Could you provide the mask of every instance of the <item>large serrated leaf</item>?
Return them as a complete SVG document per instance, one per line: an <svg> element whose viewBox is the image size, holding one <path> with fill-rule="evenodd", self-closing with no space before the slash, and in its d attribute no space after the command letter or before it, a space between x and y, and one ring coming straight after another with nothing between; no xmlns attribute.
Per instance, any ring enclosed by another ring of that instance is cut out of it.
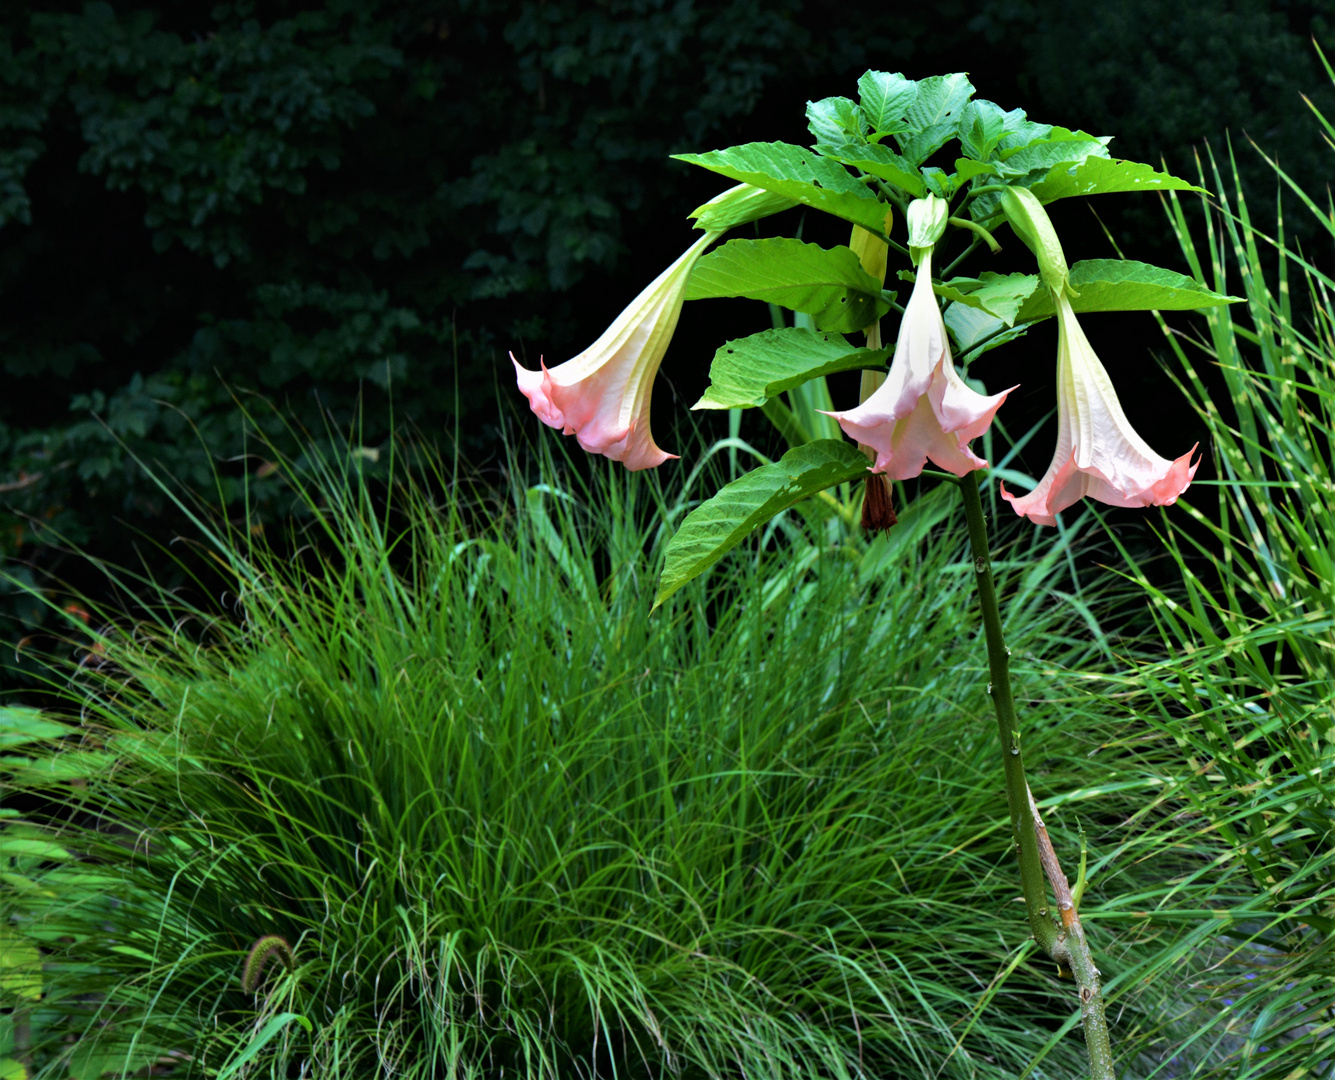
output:
<svg viewBox="0 0 1335 1080"><path fill-rule="evenodd" d="M848 144L838 147L824 146L820 147L821 152L903 189L918 198L925 197L927 190L923 178L915 164L882 144Z"/></svg>
<svg viewBox="0 0 1335 1080"><path fill-rule="evenodd" d="M1109 158L1105 143L1094 138L1043 140L1019 149L998 162L999 173L1006 177L1020 177L1044 169L1050 170L1060 164L1076 165L1092 157Z"/></svg>
<svg viewBox="0 0 1335 1080"><path fill-rule="evenodd" d="M1076 167L1058 166L1052 169L1045 178L1030 188L1043 204L1067 197L1117 192L1183 190L1209 194L1204 189L1142 163L1101 157L1089 157Z"/></svg>
<svg viewBox="0 0 1335 1080"><path fill-rule="evenodd" d="M905 113L910 130L917 133L900 140L903 156L916 165L922 162L956 134L961 112L975 91L964 72L946 75L929 77L918 81L915 102Z"/></svg>
<svg viewBox="0 0 1335 1080"><path fill-rule="evenodd" d="M846 141L864 142L867 134L867 122L857 103L845 97L830 97L817 102L808 102L806 110L809 130L817 142L838 145Z"/></svg>
<svg viewBox="0 0 1335 1080"><path fill-rule="evenodd" d="M1074 312L1152 310L1191 310L1238 302L1239 298L1216 293L1185 275L1149 264L1126 260L1102 259L1078 262L1071 267L1069 279L1072 287L1080 294L1069 298ZM1021 306L1016 322L1031 322L1054 316L1055 310L1049 289L1039 289Z"/></svg>
<svg viewBox="0 0 1335 1080"><path fill-rule="evenodd" d="M884 222L885 207L878 198L836 161L808 149L781 142L767 143L755 142L700 154L673 155L675 159L698 165L735 180L771 191L854 223L880 235Z"/></svg>
<svg viewBox="0 0 1335 1080"><path fill-rule="evenodd" d="M993 102L981 99L969 102L962 111L958 131L961 148L966 157L985 162L1007 132L1007 114Z"/></svg>
<svg viewBox="0 0 1335 1080"><path fill-rule="evenodd" d="M905 112L905 117L915 131L923 131L951 117L957 117L975 91L966 73L958 72L925 78L917 82L915 100Z"/></svg>
<svg viewBox="0 0 1335 1080"><path fill-rule="evenodd" d="M858 81L861 107L873 133L893 133L903 130L905 114L914 103L917 96L917 83L898 73L867 71Z"/></svg>
<svg viewBox="0 0 1335 1080"><path fill-rule="evenodd" d="M760 406L775 395L799 386L813 378L848 370L885 367L893 354L893 349L871 350L854 346L839 334L792 327L764 331L745 338L729 341L717 350L710 369L711 384L693 409L712 409Z"/></svg>
<svg viewBox="0 0 1335 1080"><path fill-rule="evenodd" d="M1038 288L1040 279L1035 275L1016 273L1005 275L984 271L977 279L955 279L941 287L934 288L938 295L990 313L1000 319L1008 326L1014 323L1023 304Z"/></svg>
<svg viewBox="0 0 1335 1080"><path fill-rule="evenodd" d="M890 308L882 298L882 283L863 269L857 255L847 247L824 248L787 237L756 240L733 240L698 260L687 285L686 300L739 296L771 302L812 315L818 329L839 332L852 332L871 324Z"/></svg>
<svg viewBox="0 0 1335 1080"><path fill-rule="evenodd" d="M665 564L654 606L662 604L667 598L710 567L765 522L804 499L827 488L866 476L869 460L851 443L838 440L817 440L788 451L779 461L759 468L731 482L690 513L668 545Z"/></svg>

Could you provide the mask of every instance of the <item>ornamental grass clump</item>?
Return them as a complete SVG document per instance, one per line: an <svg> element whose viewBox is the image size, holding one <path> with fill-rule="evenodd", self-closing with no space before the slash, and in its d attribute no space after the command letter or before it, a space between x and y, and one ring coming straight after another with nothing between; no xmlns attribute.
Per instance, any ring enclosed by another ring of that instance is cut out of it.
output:
<svg viewBox="0 0 1335 1080"><path fill-rule="evenodd" d="M150 601L135 618L101 615L50 683L63 708L4 711L6 786L25 810L0 822L6 866L3 912L8 955L31 958L28 983L12 983L8 1055L36 1077L128 1076L151 1067L170 1077L832 1076L1011 1077L1041 1061L1037 1076L1078 1071L1080 1053L1067 1039L1069 981L1012 931L1017 903L997 800L971 611L972 569L941 490L908 502L895 531L868 544L833 513L776 517L767 543L743 545L649 616L666 543L697 496L619 471L598 470L588 485L550 461L526 483L516 465L507 497L396 465L389 484L364 480L365 453L285 465L302 529L277 545L196 511L200 534L227 586L222 608L121 576ZM1078 526L1064 541L1011 533L997 571L1008 593L1014 666L1035 742L1062 728L1082 752L1039 759L1034 789L1057 841L1071 843L1081 817L1091 828L1092 895L1160 896L1168 879L1209 866L1212 848L1140 850L1140 831L1118 827L1141 805L1157 749L1124 738L1125 720L1050 690L1055 673L1097 666L1108 645L1088 630L1109 599L1070 579L1071 604L1052 604L1051 586L1064 580ZM1144 911L1096 913L1105 982L1122 1019L1124 1062L1135 1069L1184 1036L1173 1024L1176 979L1153 979L1183 953L1170 927L1145 934Z"/></svg>

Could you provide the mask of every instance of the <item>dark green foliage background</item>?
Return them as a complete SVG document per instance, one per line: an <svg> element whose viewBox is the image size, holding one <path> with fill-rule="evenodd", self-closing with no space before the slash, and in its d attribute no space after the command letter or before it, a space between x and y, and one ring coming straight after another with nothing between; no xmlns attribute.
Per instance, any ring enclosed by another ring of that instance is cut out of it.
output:
<svg viewBox="0 0 1335 1080"><path fill-rule="evenodd" d="M55 537L126 563L137 532L163 543L183 526L134 458L156 464L181 483L237 503L246 479L260 521L281 512L278 489L248 445L236 399L259 393L312 432L344 431L360 416L362 444L379 445L394 420L486 460L499 434L495 387L511 385L507 352L559 361L580 348L688 239L683 213L724 185L666 156L757 138L804 141L804 100L844 92L867 66L923 75L969 69L981 94L1041 120L1119 135L1113 152L1192 173L1191 145L1246 130L1314 191L1324 183L1302 91L1327 108L1328 86L1308 37L1324 41L1335 4L1125 0L1095 5L1059 0L872 6L812 0L434 0L259 0L215 5L160 2L8 5L0 33L0 489L0 558L20 581L82 575ZM668 374L689 398L724 332L714 322L720 307L684 321ZM1153 223L1135 255L1153 260L1163 225L1149 199L1138 208L1098 207L1117 224ZM44 622L40 607L12 591L0 603L12 639ZM276 414L258 410L272 436L283 438ZM674 402L660 391L665 425Z"/></svg>

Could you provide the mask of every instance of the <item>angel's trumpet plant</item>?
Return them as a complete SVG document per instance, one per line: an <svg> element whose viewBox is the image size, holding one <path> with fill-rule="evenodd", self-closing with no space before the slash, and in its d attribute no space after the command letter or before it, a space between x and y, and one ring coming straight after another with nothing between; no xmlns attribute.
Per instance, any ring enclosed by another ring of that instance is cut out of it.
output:
<svg viewBox="0 0 1335 1080"><path fill-rule="evenodd" d="M704 249L721 234L711 231L702 236L629 304L593 344L573 358L549 370L540 360L540 371L525 369L512 355L520 391L528 398L533 412L547 425L575 435L583 449L623 463L630 471L652 468L675 456L657 447L649 427L652 384L677 325L690 272Z"/></svg>

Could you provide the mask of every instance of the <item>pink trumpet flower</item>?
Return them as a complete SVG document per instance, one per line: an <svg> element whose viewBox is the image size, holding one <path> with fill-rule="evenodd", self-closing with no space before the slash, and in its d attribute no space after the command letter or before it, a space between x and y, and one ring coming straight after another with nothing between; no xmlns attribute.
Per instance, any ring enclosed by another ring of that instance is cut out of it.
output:
<svg viewBox="0 0 1335 1080"><path fill-rule="evenodd" d="M1059 330L1058 365L1058 443L1051 465L1035 489L1019 498L1002 489L1003 497L1010 501L1017 513L1041 525L1055 525L1055 514L1086 496L1116 507L1134 507L1172 504L1190 483L1200 462L1189 462L1197 446L1172 462L1156 454L1131 427L1117 398L1108 375L1081 328L1064 290L1054 290Z"/></svg>
<svg viewBox="0 0 1335 1080"><path fill-rule="evenodd" d="M897 481L919 475L928 459L959 477L988 465L966 445L985 431L1010 390L986 397L969 388L955 371L943 319L931 285L931 248L922 255L913 289L900 324L895 352L886 381L861 404L850 410L830 413L848 436L873 449L877 455L872 470Z"/></svg>
<svg viewBox="0 0 1335 1080"><path fill-rule="evenodd" d="M528 398L533 412L546 424L576 436L583 449L623 463L630 470L650 469L675 456L658 448L650 431L650 402L653 381L673 335L682 308L686 283L697 258L721 233L707 232L632 301L594 343L577 356L549 370L542 362L539 372L526 369L513 358L520 391Z"/></svg>

